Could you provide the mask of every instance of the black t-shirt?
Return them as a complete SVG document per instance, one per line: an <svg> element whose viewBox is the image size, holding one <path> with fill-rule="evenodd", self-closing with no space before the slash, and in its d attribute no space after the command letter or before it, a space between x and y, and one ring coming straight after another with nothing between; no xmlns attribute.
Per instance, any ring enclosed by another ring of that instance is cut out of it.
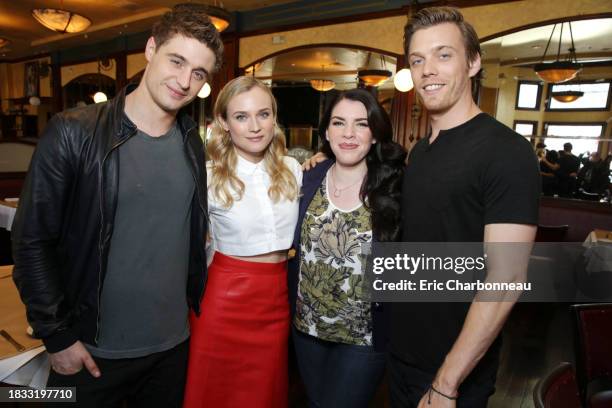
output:
<svg viewBox="0 0 612 408"><path fill-rule="evenodd" d="M421 140L412 149L404 176L402 198L403 242L483 242L485 225L494 223L537 224L540 189L540 178L537 158L530 143L524 138L486 114L482 113L454 128L442 131L431 145L428 138ZM391 350L396 356L426 372L435 374L460 333L470 304L466 303L393 303L391 309ZM463 384L496 372L499 344L499 339Z"/></svg>
<svg viewBox="0 0 612 408"><path fill-rule="evenodd" d="M580 166L580 161L577 157L570 153L562 153L559 159L559 164L560 166L559 171L559 175L563 177L568 177L572 173L577 173Z"/></svg>

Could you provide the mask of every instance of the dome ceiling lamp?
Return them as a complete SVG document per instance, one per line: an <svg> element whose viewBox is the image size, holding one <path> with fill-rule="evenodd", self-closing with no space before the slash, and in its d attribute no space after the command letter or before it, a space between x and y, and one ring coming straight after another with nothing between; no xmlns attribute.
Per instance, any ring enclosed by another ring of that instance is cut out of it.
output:
<svg viewBox="0 0 612 408"><path fill-rule="evenodd" d="M335 88L336 83L332 80L324 79L311 79L310 82L311 87L318 91L322 92L326 92Z"/></svg>
<svg viewBox="0 0 612 408"><path fill-rule="evenodd" d="M534 66L534 70L539 77L546 82L557 83L565 82L575 78L582 68L582 65L578 63L575 51L575 47L571 25L571 22L568 22L571 41L571 48L569 48L569 57L565 60L560 60L560 55L564 23L561 23L559 38L559 44L556 59L553 63L545 63L544 60L557 25L556 23L554 25L542 58L542 62Z"/></svg>
<svg viewBox="0 0 612 408"><path fill-rule="evenodd" d="M81 15L62 9L46 8L32 9L32 16L42 25L49 29L63 34L66 33L77 33L86 30L91 24L91 20Z"/></svg>
<svg viewBox="0 0 612 408"><path fill-rule="evenodd" d="M364 69L360 69L357 74L360 81L362 81L366 86L377 87L383 84L386 80L392 76L391 71L387 70L385 61L383 56L380 55L381 60L381 64L383 69L370 69L369 66L371 55L371 51L368 55L366 62L366 66Z"/></svg>
<svg viewBox="0 0 612 408"><path fill-rule="evenodd" d="M572 90L568 90L570 91L564 91L554 92L550 95L559 102L565 103L569 103L575 101L581 97L584 96L584 92L580 91Z"/></svg>
<svg viewBox="0 0 612 408"><path fill-rule="evenodd" d="M334 81L329 79L311 79L310 82L311 87L316 90L320 92L326 92L331 90L335 88L336 85ZM324 65L322 65L322 74L324 71Z"/></svg>
<svg viewBox="0 0 612 408"><path fill-rule="evenodd" d="M213 24L219 33L223 32L225 30L229 27L231 19L231 15L228 11L221 7L217 5L217 1L215 1L214 5L210 5L202 4L204 11L210 18Z"/></svg>
<svg viewBox="0 0 612 408"><path fill-rule="evenodd" d="M411 90L414 86L411 76L411 71L407 68L403 68L396 73L394 79L394 85L397 90L401 92L407 92Z"/></svg>

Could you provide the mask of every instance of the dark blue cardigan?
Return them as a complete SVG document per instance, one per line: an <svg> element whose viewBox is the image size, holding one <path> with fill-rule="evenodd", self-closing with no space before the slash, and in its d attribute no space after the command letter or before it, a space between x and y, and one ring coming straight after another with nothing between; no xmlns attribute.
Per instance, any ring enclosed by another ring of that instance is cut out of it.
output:
<svg viewBox="0 0 612 408"><path fill-rule="evenodd" d="M292 319L295 312L295 308L299 278L300 247L301 229L305 214L316 192L322 183L329 168L334 164L334 160L327 160L318 164L314 169L304 172L299 207L299 214L292 246L296 252L294 257L289 260L288 265L288 285L291 315ZM388 317L383 303L372 303L373 335L373 342L377 350L382 351L387 343L387 326Z"/></svg>

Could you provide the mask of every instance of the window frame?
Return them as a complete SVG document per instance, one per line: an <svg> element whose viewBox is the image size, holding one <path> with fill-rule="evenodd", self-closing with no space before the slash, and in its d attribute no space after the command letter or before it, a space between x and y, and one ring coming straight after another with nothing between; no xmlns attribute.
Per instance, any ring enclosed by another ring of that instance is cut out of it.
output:
<svg viewBox="0 0 612 408"><path fill-rule="evenodd" d="M549 125L568 126L601 126L601 131L598 137L582 137L576 140L598 140L598 145L597 152L600 152L601 146L600 140L604 137L606 131L607 123L605 122L570 122L550 121L546 121L543 123L542 134L542 138L545 140L549 135L548 133Z"/></svg>
<svg viewBox="0 0 612 408"><path fill-rule="evenodd" d="M539 121L522 120L518 119L513 121L513 125L512 129L516 132L518 133L515 128L517 124L525 124L532 125L533 127L533 131L532 135L521 135L524 136L533 138L538 136L538 131Z"/></svg>
<svg viewBox="0 0 612 408"><path fill-rule="evenodd" d="M526 80L518 80L517 83L517 89L515 101L515 110L535 111L539 111L541 106L541 101L542 97L543 89L542 83L540 81ZM534 108L520 107L519 106L520 89L522 84L537 85L538 89L537 94L536 105Z"/></svg>
<svg viewBox="0 0 612 408"><path fill-rule="evenodd" d="M612 79L607 79L603 81L586 80L578 81L568 81L570 82L556 84L550 83L547 84L547 90L545 104L545 112L594 112L609 111L612 99ZM552 85L569 85L592 84L596 84L598 83L608 83L609 85L606 106L602 108L581 108L563 109L559 109L551 108L552 92Z"/></svg>

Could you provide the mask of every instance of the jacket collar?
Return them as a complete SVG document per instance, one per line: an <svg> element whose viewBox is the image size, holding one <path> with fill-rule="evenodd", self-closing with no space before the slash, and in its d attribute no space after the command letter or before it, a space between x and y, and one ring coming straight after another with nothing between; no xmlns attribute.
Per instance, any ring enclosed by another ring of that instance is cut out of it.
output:
<svg viewBox="0 0 612 408"><path fill-rule="evenodd" d="M129 84L122 89L117 96L108 102L110 110L114 118L114 143L119 143L133 134L134 134L137 129L136 125L130 120L124 112L125 102L125 97L137 88L139 84ZM185 107L177 113L177 121L184 140L191 131L196 127L196 123L187 113Z"/></svg>

